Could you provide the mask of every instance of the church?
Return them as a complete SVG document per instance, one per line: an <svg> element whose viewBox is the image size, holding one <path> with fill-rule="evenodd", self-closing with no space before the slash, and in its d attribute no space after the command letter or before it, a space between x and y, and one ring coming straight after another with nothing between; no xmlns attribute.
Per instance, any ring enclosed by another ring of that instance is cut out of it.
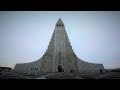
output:
<svg viewBox="0 0 120 90"><path fill-rule="evenodd" d="M78 58L73 50L68 37L65 28L65 26L61 18L59 18L55 26L55 28L52 36L47 49L43 56L40 59L33 62L25 63L20 63L16 64L15 68L14 69L15 72L20 74L27 75L38 75L51 73L56 72L74 73L81 74L87 73L90 74L100 73L100 72L105 70L103 64L99 64L86 62Z"/></svg>

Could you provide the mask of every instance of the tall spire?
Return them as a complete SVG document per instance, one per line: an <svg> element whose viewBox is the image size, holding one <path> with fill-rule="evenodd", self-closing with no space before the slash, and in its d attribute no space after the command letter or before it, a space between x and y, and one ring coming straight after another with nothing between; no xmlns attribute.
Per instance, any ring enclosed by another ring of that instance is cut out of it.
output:
<svg viewBox="0 0 120 90"><path fill-rule="evenodd" d="M61 18L59 18L56 24L56 26L64 26L64 24Z"/></svg>

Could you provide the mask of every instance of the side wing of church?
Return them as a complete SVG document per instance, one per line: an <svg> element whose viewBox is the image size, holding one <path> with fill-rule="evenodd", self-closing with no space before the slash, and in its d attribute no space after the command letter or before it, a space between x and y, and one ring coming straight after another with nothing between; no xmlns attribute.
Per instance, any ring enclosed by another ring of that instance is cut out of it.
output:
<svg viewBox="0 0 120 90"><path fill-rule="evenodd" d="M61 19L60 17L55 26L55 27L52 37L49 43L49 45L46 51L43 56L39 60L32 62L28 63L16 64L14 71L17 73L23 74L26 75L38 75L47 73L58 72L64 72L71 73L71 72L83 74L84 73L100 73L100 70L103 70L104 72L104 68L102 64L97 64L86 62L78 58L75 54L73 50L67 35L64 24Z"/></svg>

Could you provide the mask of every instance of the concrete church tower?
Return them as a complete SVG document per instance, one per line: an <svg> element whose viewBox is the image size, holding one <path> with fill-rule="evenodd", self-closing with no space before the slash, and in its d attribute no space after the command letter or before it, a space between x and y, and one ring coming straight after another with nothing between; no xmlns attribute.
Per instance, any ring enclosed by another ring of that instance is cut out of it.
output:
<svg viewBox="0 0 120 90"><path fill-rule="evenodd" d="M28 63L16 64L15 69L14 68L15 72L17 72L23 74L31 75L32 74L38 75L41 74L55 72L64 72L71 73L69 72L80 73L99 73L101 68L103 71L104 69L104 68L102 64L97 64L89 63L79 59L75 54L73 50L69 40L66 32L64 23L62 22L61 18L59 18L55 26L55 27L51 40L50 39L49 45L46 51L43 56L39 60L32 62Z"/></svg>
<svg viewBox="0 0 120 90"><path fill-rule="evenodd" d="M60 17L55 26L55 29L52 37L47 50L43 57L43 60L41 66L41 72L57 72L59 69L60 67L62 71L63 69L64 71L65 72L70 72L70 70L75 70L73 71L78 72L78 69L77 62L75 54L72 49L72 46L71 46L66 32L65 29L64 23L62 21Z"/></svg>

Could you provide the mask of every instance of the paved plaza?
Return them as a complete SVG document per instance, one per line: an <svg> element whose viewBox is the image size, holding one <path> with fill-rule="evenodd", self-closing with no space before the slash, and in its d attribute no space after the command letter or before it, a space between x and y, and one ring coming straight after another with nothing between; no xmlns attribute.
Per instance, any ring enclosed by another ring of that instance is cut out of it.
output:
<svg viewBox="0 0 120 90"><path fill-rule="evenodd" d="M50 73L45 75L37 76L24 76L16 74L12 72L4 72L0 75L0 79L120 79L120 72L110 72L104 73L100 74L102 73L96 74L88 74L90 75L86 74L74 74L61 72L55 73Z"/></svg>

